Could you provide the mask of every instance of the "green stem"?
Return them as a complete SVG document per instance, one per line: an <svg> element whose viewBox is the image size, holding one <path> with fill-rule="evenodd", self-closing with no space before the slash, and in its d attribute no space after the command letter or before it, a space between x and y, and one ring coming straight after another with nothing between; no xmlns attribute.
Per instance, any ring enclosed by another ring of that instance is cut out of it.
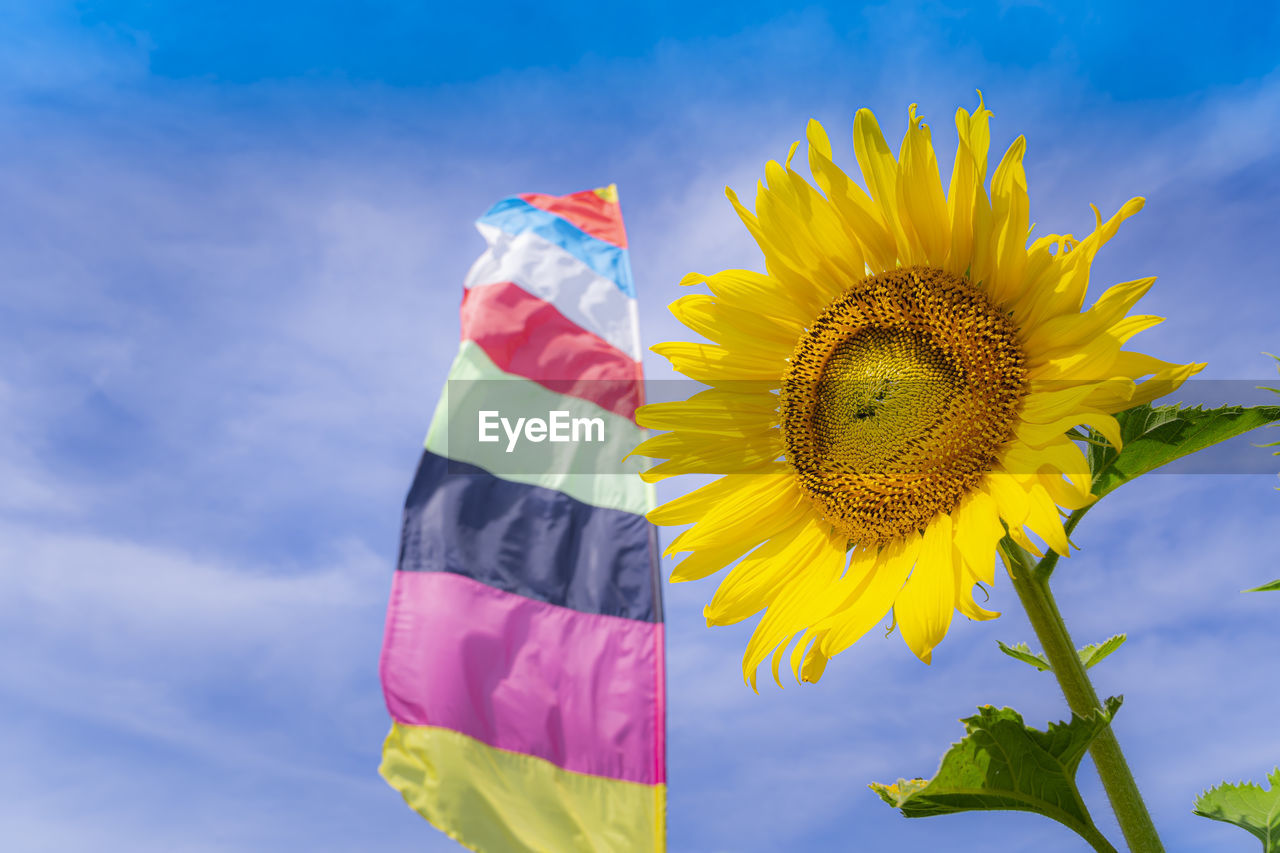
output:
<svg viewBox="0 0 1280 853"><path fill-rule="evenodd" d="M1032 565L1031 558L1021 547L1006 538L1005 549L1013 558L1013 585L1028 616L1071 710L1081 717L1089 716L1102 708L1085 668L1081 662L1048 585L1048 572L1052 571L1051 553L1037 568ZM1106 726L1088 748L1130 850L1134 853L1163 853L1164 849L1111 726Z"/></svg>

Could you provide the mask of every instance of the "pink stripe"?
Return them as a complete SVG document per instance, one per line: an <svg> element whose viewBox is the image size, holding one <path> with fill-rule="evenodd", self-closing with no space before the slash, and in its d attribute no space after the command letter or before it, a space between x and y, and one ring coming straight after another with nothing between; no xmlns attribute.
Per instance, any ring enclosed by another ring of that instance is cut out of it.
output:
<svg viewBox="0 0 1280 853"><path fill-rule="evenodd" d="M653 711L655 731L655 747L653 759L654 775L656 779L665 780L666 756L666 676L665 649L665 623L656 623L653 642L654 654L657 664L654 668L655 701Z"/></svg>
<svg viewBox="0 0 1280 853"><path fill-rule="evenodd" d="M665 752L662 729L665 700L661 669L662 625L588 613L530 600L448 572L395 572L381 663L381 674L388 710L398 723L447 727L498 748L543 758L567 770L648 784L665 783Z"/></svg>
<svg viewBox="0 0 1280 853"><path fill-rule="evenodd" d="M634 419L635 409L643 403L640 364L596 335L582 328L566 317L550 303L509 282L496 282L466 289L461 310L462 337L476 342L500 369L532 380L555 392L585 399L629 419Z"/></svg>

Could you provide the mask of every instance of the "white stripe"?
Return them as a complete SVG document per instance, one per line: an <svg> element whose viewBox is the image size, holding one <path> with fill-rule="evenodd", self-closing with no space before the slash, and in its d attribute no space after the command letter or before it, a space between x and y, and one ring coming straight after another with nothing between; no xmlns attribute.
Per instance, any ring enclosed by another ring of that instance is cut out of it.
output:
<svg viewBox="0 0 1280 853"><path fill-rule="evenodd" d="M504 282L513 282L529 293L550 303L567 318L637 360L641 357L638 338L638 315L635 300L623 293L615 283L601 276L569 253L532 233L510 235L490 225L477 222L477 227L490 246L473 265L465 280L465 288Z"/></svg>

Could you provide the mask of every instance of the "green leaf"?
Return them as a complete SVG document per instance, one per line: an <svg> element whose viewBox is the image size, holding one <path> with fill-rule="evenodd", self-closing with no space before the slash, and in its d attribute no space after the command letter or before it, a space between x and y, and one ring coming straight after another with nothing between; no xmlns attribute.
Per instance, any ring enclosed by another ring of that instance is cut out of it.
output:
<svg viewBox="0 0 1280 853"><path fill-rule="evenodd" d="M1275 585L1270 584L1253 590L1245 590L1248 591L1258 591L1275 589ZM1280 388L1273 388L1269 386L1259 386L1260 389L1267 390L1280 394ZM1268 353L1264 353L1277 361L1277 368L1280 372L1280 356ZM1264 444L1263 447L1280 447L1280 441ZM1277 450L1271 455L1280 456L1280 450ZM1280 486L1276 489L1280 492Z"/></svg>
<svg viewBox="0 0 1280 853"><path fill-rule="evenodd" d="M1098 644L1089 644L1078 650L1077 654L1087 670L1114 652L1128 637L1124 634L1117 634ZM1002 652L1015 659L1026 663L1041 671L1049 671L1053 668L1043 653L1032 651L1026 643L1018 643L1010 647L999 640L997 642Z"/></svg>
<svg viewBox="0 0 1280 853"><path fill-rule="evenodd" d="M1046 657L1041 653L1032 652L1026 643L1018 643L1010 647L997 639L998 647L1007 655L1030 665L1041 671L1048 671L1052 668Z"/></svg>
<svg viewBox="0 0 1280 853"><path fill-rule="evenodd" d="M1147 404L1117 414L1124 448L1118 454L1113 447L1089 443L1087 453L1093 477L1093 493L1099 497L1140 476L1164 465L1261 426L1280 421L1280 406L1258 406L1254 407L1228 406L1214 409L1186 408L1177 405L1153 407ZM1103 438L1091 429L1090 438L1096 442Z"/></svg>
<svg viewBox="0 0 1280 853"><path fill-rule="evenodd" d="M1094 825L1076 786L1075 773L1090 743L1110 722L1121 703L1121 698L1107 698L1105 706L1085 719L1073 714L1070 722L1050 723L1047 732L1025 726L1021 715L1009 708L981 707L978 714L962 720L968 732L964 739L950 747L933 779L902 779L891 785L873 783L871 787L882 799L910 819L975 810L1013 810L1033 812L1054 819L1081 835L1098 850L1113 850Z"/></svg>
<svg viewBox="0 0 1280 853"><path fill-rule="evenodd" d="M1087 669L1092 667L1108 656L1122 645L1127 638L1127 634L1121 633L1111 637L1100 644L1089 644L1077 651L1081 661Z"/></svg>
<svg viewBox="0 0 1280 853"><path fill-rule="evenodd" d="M1280 767L1267 776L1271 786L1269 791L1252 782L1243 782L1236 784L1223 783L1201 794L1195 802L1194 814L1236 825L1251 833L1262 841L1264 853L1280 853Z"/></svg>
<svg viewBox="0 0 1280 853"><path fill-rule="evenodd" d="M1273 388L1269 386L1257 386L1261 390L1268 390L1280 394L1280 388ZM1264 353L1277 361L1277 370L1280 371L1280 357L1269 353ZM1280 441L1260 445L1264 447L1280 447ZM1280 451L1277 451L1271 455L1275 455L1280 456Z"/></svg>
<svg viewBox="0 0 1280 853"><path fill-rule="evenodd" d="M1243 592L1272 591L1280 591L1280 579L1255 588L1243 590Z"/></svg>

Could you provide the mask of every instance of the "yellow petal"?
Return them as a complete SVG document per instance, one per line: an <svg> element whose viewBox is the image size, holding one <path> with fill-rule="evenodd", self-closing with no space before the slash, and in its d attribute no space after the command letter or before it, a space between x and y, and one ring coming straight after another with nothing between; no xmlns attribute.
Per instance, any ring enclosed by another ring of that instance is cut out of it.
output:
<svg viewBox="0 0 1280 853"><path fill-rule="evenodd" d="M1014 475L1026 488L1038 474L1049 473L1065 475L1075 483L1077 487L1087 493L1091 482L1091 477L1087 459L1081 449L1072 441L1063 435L1039 448L1031 448L1017 441L1006 448L1002 461L1002 469Z"/></svg>
<svg viewBox="0 0 1280 853"><path fill-rule="evenodd" d="M863 274L862 254L849 239L825 200L797 196L786 170L774 160L765 166L769 185L759 184L756 199L756 213L762 230L771 237L775 252L785 252L786 263L805 275L808 287L816 288L826 299L834 298L839 292L838 283Z"/></svg>
<svg viewBox="0 0 1280 853"><path fill-rule="evenodd" d="M1129 402L1130 406L1142 405L1176 390L1185 380L1198 373L1206 366L1203 362L1183 365L1174 365L1168 368L1156 370L1151 378L1137 385ZM1122 351L1121 356L1131 355Z"/></svg>
<svg viewBox="0 0 1280 853"><path fill-rule="evenodd" d="M911 251L911 244L897 208L898 167L873 114L865 108L857 112L854 123L853 138L856 157L872 198L879 207L888 230L894 241L898 259L904 266L916 262Z"/></svg>
<svg viewBox="0 0 1280 853"><path fill-rule="evenodd" d="M808 289L788 292L782 281L754 271L731 269L707 276L692 272L680 281L682 287L705 283L715 296L728 306L765 313L800 327L808 326L825 305L818 293Z"/></svg>
<svg viewBox="0 0 1280 853"><path fill-rule="evenodd" d="M1026 140L1020 136L1012 144L994 173L991 186L994 251L994 267L988 280L982 282L993 302L1002 306L1012 301L1021 294L1024 284L1024 274L1027 261L1027 242L1029 227L1029 206L1025 173L1022 163Z"/></svg>
<svg viewBox="0 0 1280 853"><path fill-rule="evenodd" d="M1092 391L1092 387L1060 387L1048 382L1046 386L1054 390L1040 391L1035 388L1025 397L1020 415L1022 421L1034 424L1052 423L1083 408L1083 404Z"/></svg>
<svg viewBox="0 0 1280 853"><path fill-rule="evenodd" d="M1040 319L1080 311L1087 293L1091 264L1098 250L1116 234L1121 223L1142 209L1145 200L1137 196L1124 204L1117 213L1104 223L1096 207L1093 208L1097 224L1094 231L1063 257L1063 275L1058 286L1052 291L1045 294L1034 317L1027 322L1036 325Z"/></svg>
<svg viewBox="0 0 1280 853"><path fill-rule="evenodd" d="M688 294L670 304L671 313L681 322L697 333L715 342L732 346L739 342L779 351L780 359L789 356L804 329L802 324L755 310L750 310L725 304L706 294Z"/></svg>
<svg viewBox="0 0 1280 853"><path fill-rule="evenodd" d="M960 135L965 137L972 154L976 172L982 179L979 184L984 182L986 173L990 139L989 128L989 119L993 116L992 112L985 107L981 91L978 91L979 99L978 107L969 118L967 130L960 130L958 119L957 124Z"/></svg>
<svg viewBox="0 0 1280 853"><path fill-rule="evenodd" d="M730 543L714 548L707 548L695 551L683 559L673 568L670 578L671 583L678 583L702 579L721 570L760 543L747 540Z"/></svg>
<svg viewBox="0 0 1280 853"><path fill-rule="evenodd" d="M967 275L971 281L980 283L989 279L995 258L992 236L993 222L991 205L985 187L990 138L989 123L992 113L986 109L979 91L980 102L977 110L967 118L967 126L961 127L959 113L957 117L958 135L967 145L972 157L975 178L971 219L972 238L970 242ZM951 266L958 267L959 260Z"/></svg>
<svg viewBox="0 0 1280 853"><path fill-rule="evenodd" d="M1098 499L1090 493L1088 484L1082 488L1079 484L1063 480L1057 473L1042 473L1037 475L1038 481L1049 495L1055 504L1069 511L1074 511L1090 505Z"/></svg>
<svg viewBox="0 0 1280 853"><path fill-rule="evenodd" d="M1036 328L1028 322L1027 318L1033 315L1039 294L1054 288L1061 277L1061 268L1053 249L1057 248L1060 252L1067 238L1057 234L1049 234L1032 242L1027 251L1027 262L1024 274L1024 284L1021 293L1015 297L1009 308L1011 315L1025 337ZM1028 345L1027 350L1034 351L1033 347Z"/></svg>
<svg viewBox="0 0 1280 853"><path fill-rule="evenodd" d="M806 570L806 562L826 539L819 535L820 523L812 513L807 513L783 529L741 561L723 580L704 612L708 625L724 625L736 623L758 613L773 601L782 587Z"/></svg>
<svg viewBox="0 0 1280 853"><path fill-rule="evenodd" d="M950 220L950 245L945 269L957 275L967 275L973 256L975 206L981 196L981 203L986 204L985 181L985 144L981 154L982 162L978 162L978 155L973 146L975 124L981 122L983 130L991 113L985 109L980 96L980 102L972 117L964 108L957 109L955 120L958 144L947 194L947 207Z"/></svg>
<svg viewBox="0 0 1280 853"><path fill-rule="evenodd" d="M1163 317L1152 315L1133 315L1122 319L1114 324L1107 330L1107 334L1116 339L1123 344L1139 333L1155 326L1164 321Z"/></svg>
<svg viewBox="0 0 1280 853"><path fill-rule="evenodd" d="M1029 503L1025 492L1012 476L1008 473L997 471L987 475L983 490L994 499L1001 517L1010 528L1020 527L1027 516L1029 509Z"/></svg>
<svg viewBox="0 0 1280 853"><path fill-rule="evenodd" d="M700 488L679 497L650 511L646 516L653 524L666 525L678 525L693 522L703 517L714 507L722 502L741 499L756 500L760 495L788 488L788 481L795 479L795 475L786 463L780 462L774 464L768 473L722 477Z"/></svg>
<svg viewBox="0 0 1280 853"><path fill-rule="evenodd" d="M778 424L776 397L768 393L751 395L724 389L712 389L702 392L687 400L647 404L636 409L636 420L639 425L651 429L714 433L720 435L747 436L767 431Z"/></svg>
<svg viewBox="0 0 1280 853"><path fill-rule="evenodd" d="M903 144L903 153L899 173L899 196L901 209L914 230L916 242L924 251L917 261L941 268L950 248L950 218L928 126L915 115L916 105L912 104L909 109L909 125Z"/></svg>
<svg viewBox="0 0 1280 853"><path fill-rule="evenodd" d="M749 447L750 451L743 456L752 456L757 448L776 447L781 448L781 441L777 430L770 429L751 436L724 435L714 432L702 432L695 430L679 429L652 436L641 443L629 455L656 458L674 459L678 457L705 455L711 457L730 454L734 447ZM729 438L737 439L730 443Z"/></svg>
<svg viewBox="0 0 1280 853"><path fill-rule="evenodd" d="M846 576L854 585L854 590L846 595L838 607L818 624L818 628L828 628L829 632L822 641L822 652L830 657L846 649L862 637L888 613L918 557L922 538L917 532L887 544L878 554L864 552L861 558L854 552L853 560L856 564Z"/></svg>
<svg viewBox="0 0 1280 853"><path fill-rule="evenodd" d="M975 621L988 621L999 617L1000 613L983 608L977 604L973 596L973 589L976 579L969 572L965 571L959 574L960 583L957 589L955 608L964 616ZM962 556L957 549L953 556L953 563L958 567L963 565Z"/></svg>
<svg viewBox="0 0 1280 853"><path fill-rule="evenodd" d="M1025 424L1018 428L1017 435L1018 439L1031 447L1042 447L1062 436L1069 430L1080 425L1087 425L1099 432L1117 449L1121 449L1122 443L1119 423L1113 416L1099 411L1089 410L1080 410L1048 424ZM1094 386L1089 386L1085 389L1092 392Z"/></svg>
<svg viewBox="0 0 1280 853"><path fill-rule="evenodd" d="M1051 548L1062 556L1069 556L1069 545L1058 509L1043 486L1036 482L1027 491L1029 510L1025 525L1042 539Z"/></svg>
<svg viewBox="0 0 1280 853"><path fill-rule="evenodd" d="M757 476L749 474L730 474L726 479L736 479L742 484L736 491L721 499L716 505L707 507L692 527L682 532L668 547L668 552L716 547L741 538L762 534L756 542L814 514L809 503L800 490L795 476L777 482L772 476Z"/></svg>
<svg viewBox="0 0 1280 853"><path fill-rule="evenodd" d="M651 347L652 351L667 358L675 370L699 381L712 385L752 380L772 383L767 387L776 387L787 364L782 358L755 355L736 348L732 350L721 346L683 342L664 342Z"/></svg>
<svg viewBox="0 0 1280 853"><path fill-rule="evenodd" d="M1013 528L1009 528L1008 536L1017 544L1037 558L1043 557L1044 555L1037 545L1027 536L1022 526Z"/></svg>
<svg viewBox="0 0 1280 853"><path fill-rule="evenodd" d="M784 452L779 430L772 430L762 436L748 438L711 436L697 433L699 441L676 444L673 451L659 445L646 449L638 448L631 454L667 457L667 461L640 472L641 479L650 483L681 474L747 474L768 472ZM650 440L665 439L684 439L689 433L669 433Z"/></svg>
<svg viewBox="0 0 1280 853"><path fill-rule="evenodd" d="M801 534L805 548L798 552L805 568L793 576L769 606L749 640L743 662L745 680L756 690L756 671L760 663L779 646L813 625L815 614L825 614L831 607L831 586L839 577L847 559L845 540L819 519L813 519Z"/></svg>
<svg viewBox="0 0 1280 853"><path fill-rule="evenodd" d="M833 204L848 228L861 245L867 263L878 272L896 266L896 248L886 227L883 214L862 189L834 164L829 140L825 131L816 120L810 120L807 130L810 167L816 181Z"/></svg>
<svg viewBox="0 0 1280 853"><path fill-rule="evenodd" d="M798 294L805 294L821 302L822 294L812 286L808 260L801 249L797 248L782 233L772 233L763 228L757 216L746 209L732 189L726 187L726 196L744 224L765 255L767 268L771 276L780 280L786 290Z"/></svg>
<svg viewBox="0 0 1280 853"><path fill-rule="evenodd" d="M957 508L954 514L954 534L957 547L967 568L979 581L989 584L994 583L994 564L996 548L1004 533L997 504L988 493L975 489Z"/></svg>
<svg viewBox="0 0 1280 853"><path fill-rule="evenodd" d="M822 650L822 641L825 636L824 632L815 632L814 638L803 658L803 664L798 666L794 654L792 662L793 669L797 670L801 680L807 683L815 683L821 678L829 658ZM798 645L797 650L804 647Z"/></svg>
<svg viewBox="0 0 1280 853"><path fill-rule="evenodd" d="M1063 346L1079 346L1102 333L1119 320L1144 296L1155 282L1155 278L1151 277L1115 285L1104 292L1088 311L1081 313L1070 313L1048 319L1029 332L1024 332L1024 346L1029 351L1035 352Z"/></svg>
<svg viewBox="0 0 1280 853"><path fill-rule="evenodd" d="M1136 389L1136 384L1132 379L1125 377L1113 377L1103 382L1094 383L1089 386L1092 390L1084 402L1085 407L1111 413L1118 412L1139 404L1131 402Z"/></svg>
<svg viewBox="0 0 1280 853"><path fill-rule="evenodd" d="M849 282L858 280L864 275L865 263L863 252L855 235L847 229L834 204L823 196L789 165L792 159L788 156L786 168L779 168L776 163L770 164L768 173L770 189L775 191L779 200L790 208L794 218L803 223L806 231L817 246L819 256L831 265L827 270L835 275L835 280L816 284L827 284L829 298L835 298Z"/></svg>
<svg viewBox="0 0 1280 853"><path fill-rule="evenodd" d="M1120 352L1121 341L1108 335L1103 335L1090 341L1083 346L1057 349L1030 359L1028 363L1027 375L1032 381L1045 382L1065 381L1096 382L1114 375L1116 359Z"/></svg>
<svg viewBox="0 0 1280 853"><path fill-rule="evenodd" d="M950 625L956 604L957 574L954 556L950 515L943 513L936 517L924 531L919 557L914 569L894 601L894 613L904 640L921 661L930 664L932 651L944 638Z"/></svg>

